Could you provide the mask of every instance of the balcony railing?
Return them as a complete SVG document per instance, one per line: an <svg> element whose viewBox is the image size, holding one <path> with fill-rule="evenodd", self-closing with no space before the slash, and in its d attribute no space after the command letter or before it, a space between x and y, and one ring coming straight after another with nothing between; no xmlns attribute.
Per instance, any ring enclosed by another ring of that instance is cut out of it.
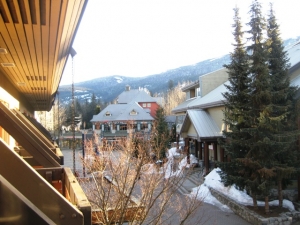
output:
<svg viewBox="0 0 300 225"><path fill-rule="evenodd" d="M18 143L14 150L9 147L1 138L0 141L0 194L1 198L0 207L0 222L4 219L17 221L15 224L78 224L91 225L91 207L89 202L76 179L70 169L62 167L63 161L62 151L47 138L30 122L18 111L9 109L0 102L0 126L4 128ZM7 211L5 202L11 200L7 198L12 198L17 207L10 210L11 214Z"/></svg>

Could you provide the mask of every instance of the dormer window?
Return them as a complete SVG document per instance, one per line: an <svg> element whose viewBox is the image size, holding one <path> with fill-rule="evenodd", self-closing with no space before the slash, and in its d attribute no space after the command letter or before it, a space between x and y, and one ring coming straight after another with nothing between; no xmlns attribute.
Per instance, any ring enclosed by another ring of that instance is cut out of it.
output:
<svg viewBox="0 0 300 225"><path fill-rule="evenodd" d="M108 110L105 114L105 116L108 116L106 117L111 116L111 114Z"/></svg>
<svg viewBox="0 0 300 225"><path fill-rule="evenodd" d="M134 110L133 109L130 113L130 115L137 115L137 112Z"/></svg>

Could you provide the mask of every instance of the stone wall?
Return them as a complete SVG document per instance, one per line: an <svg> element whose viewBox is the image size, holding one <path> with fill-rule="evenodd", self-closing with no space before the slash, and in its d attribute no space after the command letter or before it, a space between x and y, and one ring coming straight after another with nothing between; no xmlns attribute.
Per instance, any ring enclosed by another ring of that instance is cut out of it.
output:
<svg viewBox="0 0 300 225"><path fill-rule="evenodd" d="M292 224L292 222L300 220L300 212L297 211L289 212L283 214L279 217L274 217L266 218L261 216L250 210L246 207L240 204L234 200L226 196L220 192L211 188L209 188L212 195L222 203L228 206L232 211L246 220L252 224L259 225L288 225Z"/></svg>

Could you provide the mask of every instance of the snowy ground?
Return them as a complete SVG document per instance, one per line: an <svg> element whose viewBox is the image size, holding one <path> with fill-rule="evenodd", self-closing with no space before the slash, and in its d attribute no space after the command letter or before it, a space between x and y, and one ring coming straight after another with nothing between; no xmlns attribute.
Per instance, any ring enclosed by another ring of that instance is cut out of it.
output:
<svg viewBox="0 0 300 225"><path fill-rule="evenodd" d="M213 170L205 177L205 180L203 184L193 189L193 190L191 194L192 195L198 194L196 195L201 199L205 198L204 199L205 202L215 205L221 208L221 209L228 210L229 208L221 203L213 196L211 194L208 188L209 187L211 187L227 196L229 196L237 202L243 205L254 205L251 203L253 203L252 199L245 191L241 191L237 190L234 186L228 187L224 187L224 186L220 181L221 179L217 171L221 171L219 170L221 169L217 168ZM290 210L294 210L294 206L292 202L288 200L283 200L283 207L287 208ZM278 200L274 200L269 202L270 206L273 206L278 205L279 201ZM264 206L264 202L262 201L258 201L258 205L260 206Z"/></svg>
<svg viewBox="0 0 300 225"><path fill-rule="evenodd" d="M197 195L197 198L207 203L214 205L218 207L224 211L231 211L227 206L218 201L215 197L210 194L209 187L210 187L222 193L227 196L229 196L237 202L243 205L253 205L252 199L245 191L241 191L237 190L234 186L226 187L221 183L221 179L218 173L220 170L218 167L209 173L205 178L205 180L203 184L199 186L194 188L191 193L191 197ZM188 166L186 157L182 159L180 163L177 171L171 173L171 163L173 163L172 158L178 156L179 153L176 152L176 148L171 148L168 152L169 164L166 165L166 176L175 176L180 173L183 168ZM292 202L288 200L283 200L283 207L287 208L290 210L294 210L294 206ZM270 206L274 206L279 204L278 200L273 201L269 202ZM264 201L258 201L258 205L264 206ZM192 154L190 157L192 164L195 158Z"/></svg>
<svg viewBox="0 0 300 225"><path fill-rule="evenodd" d="M193 189L190 195L192 196L196 195L200 200L218 207L223 211L227 212L231 211L228 207L220 202L213 196L211 194L208 188L209 186L220 192L230 197L239 203L243 205L252 205L252 199L245 191L241 191L237 190L234 186L226 187L221 183L221 179L217 171L221 169L216 168L207 175L203 184ZM165 172L165 178L173 176L177 176L181 174L184 167L190 167L185 156L179 163L178 168L175 172L172 170L174 162L174 157L180 157L181 155L176 152L176 147L173 148L169 149L168 154L168 162L161 168L161 172ZM72 168L73 164L72 155L72 150L67 149L66 151L64 148L63 152L65 159L65 166ZM153 164L146 164L143 172L144 174L157 173L157 167ZM75 154L76 158L76 170L82 171L82 163L80 159L81 151L77 149ZM292 202L288 200L283 200L283 206L290 210L294 210L294 206ZM277 200L269 202L270 206L274 205L278 205L279 201ZM191 154L190 159L191 163L196 162L196 158ZM258 205L264 206L264 201L258 201Z"/></svg>

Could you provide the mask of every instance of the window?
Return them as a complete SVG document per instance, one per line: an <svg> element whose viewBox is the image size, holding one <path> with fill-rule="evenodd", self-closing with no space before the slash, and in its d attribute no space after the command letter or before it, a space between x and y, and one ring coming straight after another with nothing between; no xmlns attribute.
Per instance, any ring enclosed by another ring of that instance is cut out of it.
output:
<svg viewBox="0 0 300 225"><path fill-rule="evenodd" d="M199 97L201 95L200 88L197 88L196 91L196 97Z"/></svg>
<svg viewBox="0 0 300 225"><path fill-rule="evenodd" d="M108 110L105 114L105 116L111 116L111 114Z"/></svg>
<svg viewBox="0 0 300 225"><path fill-rule="evenodd" d="M127 130L127 124L120 124L120 130Z"/></svg>
<svg viewBox="0 0 300 225"><path fill-rule="evenodd" d="M192 98L196 97L195 90L196 89L191 89L190 92L190 98Z"/></svg>
<svg viewBox="0 0 300 225"><path fill-rule="evenodd" d="M144 103L143 102L142 107L146 107L146 103Z"/></svg>
<svg viewBox="0 0 300 225"><path fill-rule="evenodd" d="M137 115L137 112L133 109L130 113L130 115Z"/></svg>
<svg viewBox="0 0 300 225"><path fill-rule="evenodd" d="M151 103L147 103L147 107L151 107Z"/></svg>

